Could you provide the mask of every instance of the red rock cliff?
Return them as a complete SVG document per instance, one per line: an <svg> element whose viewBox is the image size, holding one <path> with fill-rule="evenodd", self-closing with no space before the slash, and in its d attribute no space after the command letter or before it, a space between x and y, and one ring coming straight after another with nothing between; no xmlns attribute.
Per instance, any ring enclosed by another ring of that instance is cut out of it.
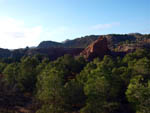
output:
<svg viewBox="0 0 150 113"><path fill-rule="evenodd" d="M107 46L107 39L103 36L102 36L98 38L99 39L95 41L91 44L85 49L80 53L80 55L89 60L91 60L96 57L101 57L99 58L105 57L103 56L109 53L109 50Z"/></svg>

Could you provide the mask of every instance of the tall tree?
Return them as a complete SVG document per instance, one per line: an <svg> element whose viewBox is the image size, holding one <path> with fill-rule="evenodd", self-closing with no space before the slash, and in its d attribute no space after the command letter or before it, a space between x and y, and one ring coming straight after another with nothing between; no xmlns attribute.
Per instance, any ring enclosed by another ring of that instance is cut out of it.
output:
<svg viewBox="0 0 150 113"><path fill-rule="evenodd" d="M50 69L48 65L47 68L41 73L42 77L43 78L39 78L41 79L37 81L39 82L38 84L39 88L38 86L38 91L37 95L40 100L44 102L44 104L42 108L37 112L40 113L61 113L65 112L64 101L64 81L63 77L64 75L63 71L59 70L59 71L54 67ZM46 106L48 107L45 107Z"/></svg>
<svg viewBox="0 0 150 113"><path fill-rule="evenodd" d="M134 105L136 112L137 113L149 113L150 109L150 80L146 80L146 82L142 76L134 76L136 77L132 78L130 83L126 92L126 96L127 96L129 102L130 102Z"/></svg>
<svg viewBox="0 0 150 113"><path fill-rule="evenodd" d="M18 83L19 83L18 79L20 75L19 71L20 73L20 65L17 63L13 63L11 64L10 64L5 68L3 72L4 76L4 78L6 85L10 88L8 88L11 92L12 90L16 91L17 86L18 88Z"/></svg>

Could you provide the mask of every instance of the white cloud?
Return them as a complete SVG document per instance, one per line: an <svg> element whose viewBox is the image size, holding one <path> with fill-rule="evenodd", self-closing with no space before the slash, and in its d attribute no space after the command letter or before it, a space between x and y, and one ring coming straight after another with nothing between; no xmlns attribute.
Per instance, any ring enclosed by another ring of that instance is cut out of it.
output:
<svg viewBox="0 0 150 113"><path fill-rule="evenodd" d="M41 27L43 26L26 27L24 21L17 20L12 18L5 17L4 19L0 19L0 48L7 48L12 49L21 48L25 48L27 46L36 46L42 41L46 40L59 41L63 41L66 36L68 38L70 34L73 34L73 31L69 28L65 26L59 26L55 28L49 28L51 27L45 28Z"/></svg>
<svg viewBox="0 0 150 113"><path fill-rule="evenodd" d="M66 39L76 35L73 34L82 34L82 32L91 32L91 26L90 29L84 28L84 30L80 28L81 29L74 29L69 27L63 26L59 26L55 28L52 27L44 28L40 25L35 26L31 27L28 27L26 26L24 21L17 20L12 18L5 17L4 19L0 18L0 48L8 48L10 49L23 48L27 46L37 46L40 42L41 41L47 40L58 41L63 41ZM100 30L109 29L113 27L118 26L121 24L117 22L116 23L106 24L100 24L93 26L92 27L93 30ZM89 31L86 31L87 30Z"/></svg>
<svg viewBox="0 0 150 113"><path fill-rule="evenodd" d="M5 48L12 48L10 49L18 48L22 48L28 46L33 46L37 44L37 41L40 37L43 31L42 27L40 26L29 27L25 27L25 25L23 21L19 21L11 18L8 18L4 19L0 19L0 47Z"/></svg>
<svg viewBox="0 0 150 113"><path fill-rule="evenodd" d="M115 23L105 24L99 24L92 26L92 29L97 30L102 30L109 29L116 26L119 26L121 24L118 22L113 22Z"/></svg>

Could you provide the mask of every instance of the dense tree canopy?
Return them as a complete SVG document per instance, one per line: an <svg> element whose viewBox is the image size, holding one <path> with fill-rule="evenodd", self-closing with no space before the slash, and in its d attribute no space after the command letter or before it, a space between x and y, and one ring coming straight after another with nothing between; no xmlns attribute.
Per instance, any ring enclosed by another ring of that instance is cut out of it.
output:
<svg viewBox="0 0 150 113"><path fill-rule="evenodd" d="M5 62L4 60L0 60L0 104L3 97L9 94L6 93L16 95L20 94L35 101L29 103L34 105L32 106L37 106L35 112L38 113L149 113L150 109L150 55L149 50L140 49L121 58L119 57L106 56L102 59L96 58L92 61L88 62L84 58L80 57L73 57L70 55L65 55L61 57L54 61L49 61L49 59L40 57L40 55L25 57L22 58L16 62ZM31 95L26 95L27 92ZM5 91L1 89L7 90Z"/></svg>

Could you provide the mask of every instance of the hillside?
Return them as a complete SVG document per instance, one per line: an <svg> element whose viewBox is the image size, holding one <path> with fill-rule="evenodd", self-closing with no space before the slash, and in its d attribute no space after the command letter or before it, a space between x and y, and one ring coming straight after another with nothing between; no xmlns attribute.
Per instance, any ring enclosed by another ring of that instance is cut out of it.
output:
<svg viewBox="0 0 150 113"><path fill-rule="evenodd" d="M131 33L129 34L116 34L100 35L91 35L79 38L74 39L72 40L68 40L64 42L60 43L51 41L44 41L39 44L37 48L48 48L52 47L56 48L56 47L73 48L84 48L86 47L94 41L98 39L99 36L105 36L107 39L109 48L112 50L113 50L119 46L119 45L126 44L133 44L137 43L136 44L140 42L141 43L142 41L144 45L145 44L150 43L148 42L144 41L150 37L150 35L144 35L137 33Z"/></svg>
<svg viewBox="0 0 150 113"><path fill-rule="evenodd" d="M108 48L113 52L132 52L139 48L149 48L150 46L150 34L146 35L144 35L137 33L133 33L129 34L117 34L99 35L92 35L74 39L75 40L68 40L62 43L50 41L44 41L40 43L37 47L33 48L26 48L13 50L3 49L1 47L0 52L0 58L11 58L15 60L19 60L21 57L26 56L31 56L39 54L46 56L53 60L65 54L79 55L81 51L93 42L98 39L99 36L104 36L107 40Z"/></svg>
<svg viewBox="0 0 150 113"><path fill-rule="evenodd" d="M104 53L105 56L102 59L96 58L92 61L89 62L81 57L76 58L70 55L65 55L53 61L49 61L49 59L40 59L36 56L30 57L24 57L18 62L15 61L10 63L0 60L0 113L102 113L149 113L150 109L149 105L150 101L150 76L149 78L150 70L150 55L149 50L140 49L132 53L127 53L124 57L120 58L111 56L106 53L108 49L102 42L106 43L106 39L104 36L104 39L100 38L92 43L82 54L90 58L91 58L91 55L95 57L100 56ZM101 51L97 51L96 48L98 49Z"/></svg>
<svg viewBox="0 0 150 113"><path fill-rule="evenodd" d="M63 43L50 42L52 46L48 48L28 48L12 50L0 49L0 113L52 113L48 111L56 110L56 113L97 113L101 112L108 113L149 113L150 109L149 105L150 101L150 95L149 91L150 87L150 55L149 51L150 39L150 35L130 34L128 35L106 35L100 36L94 41L84 48L72 47L60 47L54 45L63 45ZM78 43L79 39L75 40L74 45ZM84 41L87 38L80 38Z"/></svg>
<svg viewBox="0 0 150 113"><path fill-rule="evenodd" d="M45 48L56 47L54 48L58 47L62 47L63 46L62 43L60 43L52 41L44 41L40 43L37 48Z"/></svg>
<svg viewBox="0 0 150 113"><path fill-rule="evenodd" d="M97 35L89 35L91 36L80 37L82 38L77 38L73 40L68 40L61 43L50 41L44 41L39 44L37 48L42 48L57 47L72 48L85 48L86 47L91 43L96 40L99 36Z"/></svg>

